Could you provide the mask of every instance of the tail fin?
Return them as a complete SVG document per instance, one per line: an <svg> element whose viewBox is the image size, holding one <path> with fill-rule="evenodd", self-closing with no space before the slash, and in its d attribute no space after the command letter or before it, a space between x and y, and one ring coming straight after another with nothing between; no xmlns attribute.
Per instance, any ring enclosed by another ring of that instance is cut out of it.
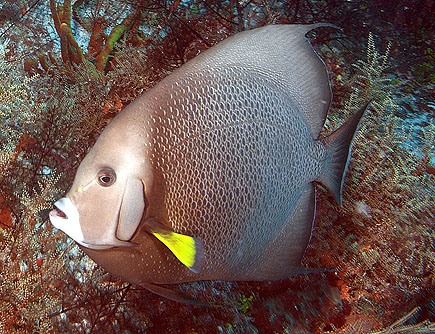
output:
<svg viewBox="0 0 435 334"><path fill-rule="evenodd" d="M342 205L342 189L349 161L351 151L350 146L361 119L364 113L371 101L368 101L364 106L339 128L327 137L319 139L325 144L327 152L327 160L322 173L318 179L318 181L324 184L332 193L339 204Z"/></svg>

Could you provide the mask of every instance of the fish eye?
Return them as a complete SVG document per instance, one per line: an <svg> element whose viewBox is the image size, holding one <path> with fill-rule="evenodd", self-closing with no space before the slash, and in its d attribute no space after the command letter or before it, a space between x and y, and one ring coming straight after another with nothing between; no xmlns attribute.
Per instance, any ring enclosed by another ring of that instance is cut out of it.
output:
<svg viewBox="0 0 435 334"><path fill-rule="evenodd" d="M115 171L111 168L107 167L100 169L97 174L97 180L98 184L104 187L108 187L114 184L116 180L116 175Z"/></svg>

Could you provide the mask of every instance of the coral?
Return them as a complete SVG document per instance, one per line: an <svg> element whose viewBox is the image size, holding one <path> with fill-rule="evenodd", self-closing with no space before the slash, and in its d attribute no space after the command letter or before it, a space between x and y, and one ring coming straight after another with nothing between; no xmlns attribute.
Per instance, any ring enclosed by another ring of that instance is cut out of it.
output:
<svg viewBox="0 0 435 334"><path fill-rule="evenodd" d="M137 13L133 13L129 15L118 25L113 28L107 37L102 30L102 24L105 20L101 17L95 21L100 24L94 25L93 29L90 29L91 24L82 16L80 16L80 8L84 1L76 1L72 9L71 0L64 0L63 5L56 5L55 0L50 0L50 7L56 31L60 38L61 48L61 52L63 63L67 68L74 64L81 64L88 63L88 66L95 64L95 70L104 72L109 57L112 53L117 42L123 35L129 32L135 35L138 31L130 31L131 28L137 28L135 21L142 17ZM74 16L85 29L90 30L92 34L89 40L89 48L91 51L86 58L84 53L72 33L72 11L74 12ZM44 68L42 60L41 64Z"/></svg>
<svg viewBox="0 0 435 334"><path fill-rule="evenodd" d="M332 278L339 289L342 303L353 311L342 315L346 322L334 329L338 333L363 333L374 326L356 329L355 318L363 326L363 319L373 319L374 323L386 326L399 316L396 310L405 305L409 308L420 306L433 296L435 259L433 255L435 236L433 232L435 181L434 176L429 173L429 155L433 154L434 124L428 124L420 139L420 146L406 149L406 144L411 142L410 133L402 127L401 120L395 113L399 107L394 101L394 93L398 88L397 83L382 73L386 67L386 55L380 56L374 48L373 38L369 36L367 61L358 61L355 67L358 71L350 82L353 87L345 109L336 109L331 112L326 127L331 129L341 122L342 114L357 109L364 100L372 99L370 110L365 116L352 148L352 157L344 187L344 208L331 207L330 201L319 201L319 216L306 260L311 265L319 265L315 259L319 257L321 266L337 268ZM321 198L330 197L325 193L320 193Z"/></svg>
<svg viewBox="0 0 435 334"><path fill-rule="evenodd" d="M64 70L53 64L47 64L49 75L42 73L37 77L25 78L16 66L20 60L6 61L4 53L0 57L0 70L2 75L0 82L0 110L2 118L0 154L0 265L2 274L0 280L0 332L5 333L11 332L48 331L53 325L53 317L60 315L59 310L79 307L94 298L85 296L91 291L99 291L95 284L101 280L102 272L88 265L88 258L70 260L71 254L78 254L77 246L67 243L63 233L55 233L47 219L47 214L52 205L68 188L79 163L107 121L101 109L108 100L111 92L116 97L116 88L112 92L109 86L114 78L135 90L127 78L133 73L132 80L137 78L138 69L125 64L117 66L112 78L97 73L86 63L71 66L74 70L66 77ZM108 293L109 288L104 288L104 294L114 300L117 293ZM76 289L76 295L71 295L71 286L83 286L85 290ZM85 280L87 270L92 271L90 280Z"/></svg>
<svg viewBox="0 0 435 334"><path fill-rule="evenodd" d="M31 79L20 81L16 66L17 60L9 62L5 61L5 56L3 52L0 56L0 70L2 74L0 82L1 97L0 102L0 109L3 122L0 132L1 143L0 150L0 207L1 213L0 238L1 242L0 251L0 265L2 274L0 280L0 330L5 333L23 330L29 322L35 324L41 331L49 327L48 315L54 308L61 297L61 292L49 288L57 280L56 276L63 271L63 265L57 258L60 253L55 246L56 240L51 238L50 229L46 229L46 224L40 216L40 212L50 207L53 199L59 195L56 185L59 177L54 174L41 176L35 188L31 189L32 195L31 199L27 187L31 183L21 184L16 181L21 179L15 177L16 173L31 173L28 165L18 172L18 164L26 159L27 151L34 143L26 131L26 125L30 124L32 119L32 109L38 107L31 101L31 94L28 89Z"/></svg>

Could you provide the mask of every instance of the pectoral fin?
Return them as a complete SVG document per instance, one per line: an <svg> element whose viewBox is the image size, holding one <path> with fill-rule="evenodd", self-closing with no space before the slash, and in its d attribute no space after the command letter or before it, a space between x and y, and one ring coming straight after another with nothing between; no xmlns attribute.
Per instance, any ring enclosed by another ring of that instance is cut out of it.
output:
<svg viewBox="0 0 435 334"><path fill-rule="evenodd" d="M201 239L177 233L174 232L165 226L153 220L148 220L144 225L145 230L149 233L153 235L159 240L175 255L178 260L195 273L199 273L204 261L203 243Z"/></svg>

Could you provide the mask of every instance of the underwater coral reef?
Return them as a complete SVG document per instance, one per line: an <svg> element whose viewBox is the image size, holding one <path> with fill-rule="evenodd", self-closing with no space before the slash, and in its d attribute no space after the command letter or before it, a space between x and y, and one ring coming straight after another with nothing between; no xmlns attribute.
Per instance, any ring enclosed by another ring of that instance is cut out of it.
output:
<svg viewBox="0 0 435 334"><path fill-rule="evenodd" d="M194 1L76 1L25 1L19 6L8 0L0 5L0 120L0 332L5 333L371 333L435 333L435 233L435 194L433 53L430 42L433 5L427 2L407 1L392 4L388 1ZM318 186L318 207L314 230L303 264L312 268L325 268L324 272L294 277L276 282L231 282L209 281L180 284L178 288L193 297L207 302L211 308L174 302L112 277L94 263L65 235L53 229L47 217L54 201L62 196L70 187L76 168L105 126L121 109L167 74L198 53L235 32L271 23L309 23L326 20L339 25L344 31L313 32L311 39L328 68L335 98L324 129L325 134L333 131L368 99L372 101L353 145L350 163L344 187L343 207L338 206L327 191ZM51 33L44 29L44 25L53 27Z"/></svg>

